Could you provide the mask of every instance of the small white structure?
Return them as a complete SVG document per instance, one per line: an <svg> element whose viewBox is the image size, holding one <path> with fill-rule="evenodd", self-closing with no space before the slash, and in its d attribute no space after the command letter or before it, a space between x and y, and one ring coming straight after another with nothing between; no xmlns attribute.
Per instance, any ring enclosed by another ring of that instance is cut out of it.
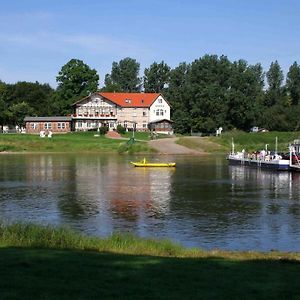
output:
<svg viewBox="0 0 300 300"><path fill-rule="evenodd" d="M216 136L220 136L222 132L223 128L221 127L219 127L216 131Z"/></svg>
<svg viewBox="0 0 300 300"><path fill-rule="evenodd" d="M50 129L48 133L48 138L52 138L53 133L52 132Z"/></svg>
<svg viewBox="0 0 300 300"><path fill-rule="evenodd" d="M40 131L40 136L41 138L45 138L45 131L41 130L43 131Z"/></svg>

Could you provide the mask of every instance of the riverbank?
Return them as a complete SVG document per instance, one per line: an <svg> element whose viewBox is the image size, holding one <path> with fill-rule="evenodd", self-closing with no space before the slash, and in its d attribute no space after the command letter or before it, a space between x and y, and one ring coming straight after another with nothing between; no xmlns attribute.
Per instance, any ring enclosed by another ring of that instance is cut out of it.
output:
<svg viewBox="0 0 300 300"><path fill-rule="evenodd" d="M234 141L235 151L240 151L244 149L248 152L255 151L266 148L266 143L269 150L275 150L276 137L277 137L278 143L277 148L279 152L288 152L288 145L295 139L300 139L300 132L266 132L252 133L234 130L227 132L223 133L220 137L211 136L207 137L180 137L177 142L179 144L188 148L192 149L196 151L203 151L207 153L227 153L231 150L232 144L232 140Z"/></svg>
<svg viewBox="0 0 300 300"><path fill-rule="evenodd" d="M134 153L140 152L147 153L153 152L146 142L137 141L136 143L127 146L127 141L107 138L105 136L97 135L97 132L73 132L75 133L59 134L54 134L52 138L41 138L37 135L23 134L0 134L0 152L35 152L33 153L42 152L60 152L64 153L69 152L88 152L111 153L129 152Z"/></svg>
<svg viewBox="0 0 300 300"><path fill-rule="evenodd" d="M197 249L186 249L167 241L158 241L134 237L130 235L114 235L110 238L104 239L83 236L65 229L56 229L31 225L18 224L9 226L0 225L0 287L2 299L94 299L98 298L110 299L114 298L131 299L269 299L300 298L300 293L297 288L300 277L300 253L285 253L271 252L267 253L249 252L204 251Z"/></svg>
<svg viewBox="0 0 300 300"><path fill-rule="evenodd" d="M141 132L135 133L135 143L127 143L132 136L132 133L127 133L122 137L125 139L113 139L98 135L93 132L76 132L65 134L56 134L50 139L28 134L0 134L0 153L25 152L55 152L59 153L74 152L123 153L151 153L168 154L198 155L212 153L220 153L224 154L230 151L234 139L235 151L240 151L244 149L249 152L264 149L267 143L269 150L275 150L275 139L278 138L278 151L287 152L289 143L295 139L300 138L300 132L276 132L250 133L239 131L230 131L224 133L219 137L198 137L184 136L173 138L167 137L149 141L149 133Z"/></svg>

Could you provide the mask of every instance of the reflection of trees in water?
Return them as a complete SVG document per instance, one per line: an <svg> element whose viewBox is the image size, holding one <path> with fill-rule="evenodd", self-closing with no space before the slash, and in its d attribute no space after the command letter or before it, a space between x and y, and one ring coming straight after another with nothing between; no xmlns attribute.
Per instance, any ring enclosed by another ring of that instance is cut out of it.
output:
<svg viewBox="0 0 300 300"><path fill-rule="evenodd" d="M300 225L299 186L300 174L285 172L275 172L236 166L228 166L223 159L222 163L207 162L183 165L179 168L174 176L174 184L171 191L170 213L172 217L173 230L185 235L187 239L197 236L202 241L219 244L229 243L227 244L243 242L248 245L266 245L275 244L300 232Z"/></svg>
<svg viewBox="0 0 300 300"><path fill-rule="evenodd" d="M209 224L210 228L214 228L217 230L226 230L226 228L232 226L233 223L237 225L245 223L257 213L261 207L260 203L245 201L239 201L239 198L244 197L247 192L245 189L236 192L235 197L232 197L232 181L228 173L228 166L223 163L217 164L202 164L198 166L184 166L176 171L176 180L177 184L172 187L172 200L171 205L172 213L178 213L178 215L185 215L187 219L191 218L197 221L196 227L199 226L202 228L202 224L206 226Z"/></svg>
<svg viewBox="0 0 300 300"><path fill-rule="evenodd" d="M69 158L67 166L67 173L64 179L63 185L60 191L59 198L59 208L66 218L73 218L77 219L98 214L99 212L101 201L101 183L103 175L103 171L108 163L107 157L103 156L98 157L93 156L80 155Z"/></svg>

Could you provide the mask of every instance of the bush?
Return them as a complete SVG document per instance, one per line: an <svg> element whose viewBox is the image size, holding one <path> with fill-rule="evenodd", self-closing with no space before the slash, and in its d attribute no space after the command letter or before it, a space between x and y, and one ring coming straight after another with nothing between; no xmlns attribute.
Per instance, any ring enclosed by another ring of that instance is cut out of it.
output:
<svg viewBox="0 0 300 300"><path fill-rule="evenodd" d="M99 132L101 135L105 135L108 131L108 127L106 126L102 126L101 128L100 126Z"/></svg>
<svg viewBox="0 0 300 300"><path fill-rule="evenodd" d="M118 126L117 124L117 132L120 134L125 134L126 130L126 128L119 124Z"/></svg>

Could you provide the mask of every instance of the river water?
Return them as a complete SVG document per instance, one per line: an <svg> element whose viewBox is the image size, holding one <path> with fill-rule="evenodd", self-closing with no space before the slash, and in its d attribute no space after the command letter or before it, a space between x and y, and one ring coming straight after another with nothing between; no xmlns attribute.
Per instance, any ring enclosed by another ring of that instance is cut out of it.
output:
<svg viewBox="0 0 300 300"><path fill-rule="evenodd" d="M17 221L66 226L90 235L107 236L115 232L131 232L139 236L170 239L188 247L199 247L207 249L252 250L266 251L271 250L300 251L300 173L275 172L236 166L229 166L223 156L148 156L150 161L176 161L177 168L135 168L130 164L130 160L140 160L139 156L100 155L96 154L1 154L0 158L0 220L7 222Z"/></svg>

